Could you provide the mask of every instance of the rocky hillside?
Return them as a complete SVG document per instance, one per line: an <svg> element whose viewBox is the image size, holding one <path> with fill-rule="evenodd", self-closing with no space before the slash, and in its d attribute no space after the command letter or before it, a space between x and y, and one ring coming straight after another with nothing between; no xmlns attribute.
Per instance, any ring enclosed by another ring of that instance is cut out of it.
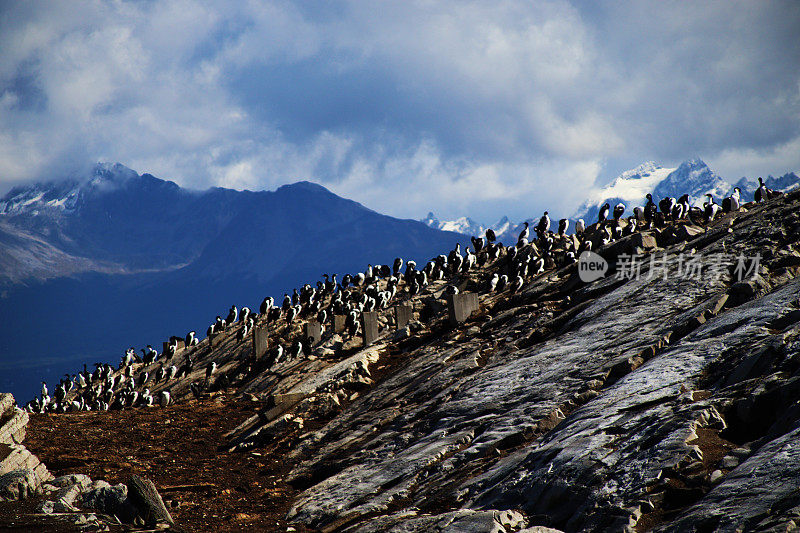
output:
<svg viewBox="0 0 800 533"><path fill-rule="evenodd" d="M167 349L153 362L98 369L91 385L76 386L44 414L32 414L28 445L57 475L93 468L110 478L152 472L156 464L179 464L212 437L227 462L238 457L240 473L219 478L219 485L185 490L170 509L176 524L199 530L244 529L369 532L544 531L543 527L564 531L758 531L791 529L800 517L800 453L795 443L800 431L800 194L798 190L706 221L702 215L633 228L622 222L590 227L582 237L545 236L519 249L500 247L479 254L474 268L431 269L426 281L416 272L369 278L341 299L357 310L358 322L312 313L270 312L220 330L193 346ZM219 413L231 412L223 432L183 436L157 459L123 421L160 416L166 426L187 406L204 413L216 399ZM196 519L198 505L212 505L239 490L250 501L278 500L288 509L272 527L270 511L251 505L239 516L234 500L218 505L217 523ZM128 438L124 461L106 459L89 431L113 427L114 441ZM589 247L598 255L587 256L602 274L587 282L588 262L570 259ZM322 308L335 307L336 293L320 290ZM176 377L153 380L162 365L167 375L174 365ZM358 307L378 301L374 315ZM241 401L256 408L252 415L241 409ZM154 402L168 407L139 407Z"/></svg>

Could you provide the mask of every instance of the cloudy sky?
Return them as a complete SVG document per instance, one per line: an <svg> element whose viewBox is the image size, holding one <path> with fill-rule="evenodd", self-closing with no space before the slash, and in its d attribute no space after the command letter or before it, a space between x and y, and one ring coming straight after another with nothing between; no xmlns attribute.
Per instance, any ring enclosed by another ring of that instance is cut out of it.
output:
<svg viewBox="0 0 800 533"><path fill-rule="evenodd" d="M0 194L16 183L66 175L99 161L118 162L195 189L216 185L236 188L267 189L306 178L379 211L401 217L421 218L431 209L444 219L468 214L486 224L506 213L516 219L538 215L545 208L566 214L583 200L589 188L649 159L671 166L698 156L727 179L800 170L800 2L570 2L566 1L384 2L205 2L161 0L150 2L0 2Z"/></svg>

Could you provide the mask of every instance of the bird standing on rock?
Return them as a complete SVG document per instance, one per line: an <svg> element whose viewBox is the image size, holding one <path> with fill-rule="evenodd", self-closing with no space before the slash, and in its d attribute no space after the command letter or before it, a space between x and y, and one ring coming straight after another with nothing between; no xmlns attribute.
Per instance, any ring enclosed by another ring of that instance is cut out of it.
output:
<svg viewBox="0 0 800 533"><path fill-rule="evenodd" d="M713 195L709 193L705 195L709 198L709 201L704 203L704 211L706 223L712 222L720 208L720 206L714 202Z"/></svg>
<svg viewBox="0 0 800 533"><path fill-rule="evenodd" d="M550 230L550 219L548 215L548 211L545 211L543 216L540 218L539 222L534 230L538 233L537 234L541 235Z"/></svg>
<svg viewBox="0 0 800 533"><path fill-rule="evenodd" d="M723 199L722 208L724 212L738 211L740 207L740 193L741 191L739 187L734 187L733 193L729 196Z"/></svg>
<svg viewBox="0 0 800 533"><path fill-rule="evenodd" d="M524 227L522 231L520 233L518 237L518 243L524 241L528 242L527 241L529 237L530 232L529 229L529 224L526 220L526 222L524 222Z"/></svg>
<svg viewBox="0 0 800 533"><path fill-rule="evenodd" d="M765 185L762 177L758 177L759 186L754 194L754 198L757 204L767 200L770 195L770 191Z"/></svg>
<svg viewBox="0 0 800 533"><path fill-rule="evenodd" d="M609 203L605 203L601 208L599 211L598 216L598 222L601 223L605 222L607 220L610 210L610 205Z"/></svg>
<svg viewBox="0 0 800 533"><path fill-rule="evenodd" d="M207 381L209 380L217 369L217 363L213 361L209 362L206 368L206 372L205 376Z"/></svg>

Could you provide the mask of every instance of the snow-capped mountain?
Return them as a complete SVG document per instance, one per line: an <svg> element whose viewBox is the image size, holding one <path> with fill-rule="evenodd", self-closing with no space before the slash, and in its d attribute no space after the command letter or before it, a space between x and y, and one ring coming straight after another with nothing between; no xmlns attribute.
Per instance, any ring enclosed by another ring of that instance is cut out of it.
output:
<svg viewBox="0 0 800 533"><path fill-rule="evenodd" d="M0 200L0 215L12 216L16 215L29 214L36 216L48 213L53 215L59 212L72 213L77 209L82 198L96 192L108 192L122 186L129 181L139 177L136 172L120 164L98 163L88 176L46 183L39 183L29 186L16 187Z"/></svg>
<svg viewBox="0 0 800 533"><path fill-rule="evenodd" d="M684 194L688 194L691 205L701 206L707 199L705 194L712 194L717 202L733 192L734 185L718 175L702 160L695 158L684 162L676 168L663 168L652 162L647 162L634 169L624 172L609 185L591 191L588 199L574 212L573 219L583 218L589 224L596 221L600 207L607 202L613 207L618 202L624 203L627 208L626 214L630 214L635 206L644 205L646 193L650 192L656 202L665 197L678 198ZM779 178L768 177L765 181L766 186L771 189L784 192L800 186L800 179L795 173L789 173ZM758 187L758 180L751 178L741 178L735 185L741 188L743 202L752 201L754 192Z"/></svg>
<svg viewBox="0 0 800 533"><path fill-rule="evenodd" d="M484 226L467 217L462 217L452 221L441 221L435 216L433 212L429 212L428 214L421 222L432 228L444 231L450 231L471 236L482 235L485 230Z"/></svg>
<svg viewBox="0 0 800 533"><path fill-rule="evenodd" d="M626 215L630 215L635 206L644 204L646 194L651 193L656 202L665 197L678 197L689 193L690 204L700 206L707 200L705 194L712 194L717 201L731 194L735 185L742 190L741 196L744 202L752 201L759 182L753 178L742 178L733 185L718 175L700 158L685 161L677 167L664 167L651 160L622 173L608 185L591 190L585 200L570 218L570 232L575 226L575 221L581 218L588 224L594 223L603 204L609 203L612 207L621 202L626 205ZM432 212L422 222L431 227L460 233L471 236L484 234L486 227L465 216L456 220L443 222L438 220ZM515 243L525 221L514 223L504 217L492 227L499 240L508 246ZM767 187L777 191L786 192L800 186L800 178L794 173L788 173L778 178L769 176L764 180ZM551 212L551 230L556 230L558 217ZM526 220L531 226L539 222L537 216Z"/></svg>
<svg viewBox="0 0 800 533"><path fill-rule="evenodd" d="M590 191L587 199L575 212L571 218L575 220L582 218L588 224L596 221L600 209L605 203L609 203L612 207L621 202L625 204L629 210L643 202L646 194L654 191L657 186L678 169L672 168L664 168L652 161L648 161L637 167L622 173L607 186Z"/></svg>
<svg viewBox="0 0 800 533"><path fill-rule="evenodd" d="M504 215L496 224L489 226L485 226L468 217L462 217L455 220L447 221L441 221L435 216L433 212L429 212L427 216L420 221L433 228L445 231L450 231L469 236L483 236L487 229L491 229L495 232L498 241L505 243L515 243L518 235L522 229L523 223L513 223ZM527 222L532 223L531 218Z"/></svg>
<svg viewBox="0 0 800 533"><path fill-rule="evenodd" d="M705 162L699 159L692 159L684 162L657 185L652 191L653 197L657 203L663 197L675 197L676 199L685 194L689 194L690 204L701 206L707 199L705 194L712 194L717 201L732 192L733 186L710 169Z"/></svg>

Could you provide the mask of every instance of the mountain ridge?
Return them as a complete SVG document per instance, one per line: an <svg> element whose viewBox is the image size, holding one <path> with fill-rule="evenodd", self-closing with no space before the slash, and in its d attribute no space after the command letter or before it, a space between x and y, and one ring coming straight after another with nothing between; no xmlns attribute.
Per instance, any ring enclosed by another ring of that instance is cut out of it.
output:
<svg viewBox="0 0 800 533"><path fill-rule="evenodd" d="M622 173L605 186L592 188L587 194L587 199L567 217L570 221L569 232L574 231L575 223L578 219L583 219L587 225L596 221L600 209L606 202L613 206L620 202L626 205L625 217L631 215L633 207L644 204L646 194L651 192L656 202L664 197L677 197L689 193L692 205L702 206L707 192L713 194L717 203L732 193L734 187L740 187L742 201L752 201L758 183L756 179L744 177L732 184L718 175L698 156L684 161L677 167L664 167L653 161L647 161ZM487 228L467 216L450 221L441 221L431 212L420 221L432 227L446 228L472 236L482 236ZM540 214L535 215L517 223L510 222L505 216L496 225L487 227L495 230L498 240L508 245L514 244L525 223L536 224ZM767 187L776 191L787 192L800 186L800 177L794 172L788 172L777 178L770 175L764 180ZM555 221L562 217L550 212L551 220Z"/></svg>
<svg viewBox="0 0 800 533"><path fill-rule="evenodd" d="M353 274L379 262L391 262L397 257L425 262L441 249L467 239L461 234L432 229L419 222L385 216L308 181L285 185L273 191L238 191L219 187L194 192L146 173L139 175L123 166L103 165L80 182L64 180L47 185L37 184L15 189L0 200L0 284L0 361L8 370L0 373L0 387L23 397L32 394L31 384L67 370L63 365L51 363L52 339L57 339L64 360L81 354L99 361L114 359L120 347L159 338L169 329L168 323L190 326L236 301L256 309L265 295L277 298L310 279L318 279L324 273ZM30 360L49 361L39 367L16 367ZM88 335L82 325L90 319L94 326ZM41 323L48 324L47 336L40 333Z"/></svg>

